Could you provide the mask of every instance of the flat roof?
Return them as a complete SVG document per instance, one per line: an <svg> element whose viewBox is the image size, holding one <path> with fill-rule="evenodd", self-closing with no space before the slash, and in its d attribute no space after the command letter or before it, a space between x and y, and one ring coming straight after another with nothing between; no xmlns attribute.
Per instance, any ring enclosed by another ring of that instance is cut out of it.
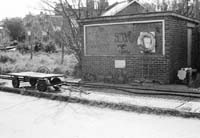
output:
<svg viewBox="0 0 200 138"><path fill-rule="evenodd" d="M200 22L200 21L194 18L187 17L176 13L174 12L168 11L170 12L154 12L144 13L134 14L124 15L108 16L104 16L89 18L81 19L80 18L79 23L83 23L92 22L98 21L113 20L128 19L135 18L150 17L158 17L171 16L179 18L185 20L199 24Z"/></svg>

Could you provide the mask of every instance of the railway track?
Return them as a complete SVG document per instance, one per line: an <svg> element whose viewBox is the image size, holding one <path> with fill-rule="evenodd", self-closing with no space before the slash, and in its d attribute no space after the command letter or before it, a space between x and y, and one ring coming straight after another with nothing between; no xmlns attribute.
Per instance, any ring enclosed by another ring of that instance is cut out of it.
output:
<svg viewBox="0 0 200 138"><path fill-rule="evenodd" d="M96 88L100 88L105 89L103 88L109 89L113 89L117 90L122 91L122 94L129 94L146 95L155 95L172 96L176 96L192 98L200 98L200 91L188 91L174 90L158 89L149 88L137 87L132 87L114 86L99 84L83 83L69 82L65 82L67 83L63 85L68 85L78 87L83 86L81 87Z"/></svg>
<svg viewBox="0 0 200 138"><path fill-rule="evenodd" d="M131 87L124 86L120 86L104 84L97 84L93 83L79 82L65 81L61 81L63 82L57 85L61 86L65 86L82 87L93 88L108 89L112 89L121 91L120 94L129 94L146 95L156 95L161 96L159 95L166 96L175 96L191 98L200 98L200 91L190 90L179 90L163 89L147 87L145 87L139 86L141 87L135 86L129 86ZM12 80L12 77L8 75L0 75L0 79Z"/></svg>

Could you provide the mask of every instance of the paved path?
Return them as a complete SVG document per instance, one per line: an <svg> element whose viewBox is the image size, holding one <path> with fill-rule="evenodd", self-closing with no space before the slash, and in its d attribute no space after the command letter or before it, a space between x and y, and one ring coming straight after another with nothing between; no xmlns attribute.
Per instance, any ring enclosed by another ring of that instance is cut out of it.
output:
<svg viewBox="0 0 200 138"><path fill-rule="evenodd" d="M0 92L0 137L3 138L198 138L200 135L199 127L200 129L200 121L196 119L186 119L182 118L151 115L141 114L119 111L115 111L107 109L103 109L85 106L78 104L68 104L64 102L53 101L15 94Z"/></svg>

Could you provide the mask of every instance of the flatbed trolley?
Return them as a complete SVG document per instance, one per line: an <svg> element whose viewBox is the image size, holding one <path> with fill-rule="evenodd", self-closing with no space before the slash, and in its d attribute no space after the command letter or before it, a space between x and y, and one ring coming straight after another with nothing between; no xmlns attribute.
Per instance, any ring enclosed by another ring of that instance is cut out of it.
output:
<svg viewBox="0 0 200 138"><path fill-rule="evenodd" d="M60 78L58 77L62 77L65 75L61 74L50 74L34 72L21 72L17 73L8 73L7 75L11 76L12 78L12 84L14 88L19 88L20 86L20 81L23 82L29 82L32 87L35 87L36 85L37 90L42 91L43 91L43 92L47 90L48 86L53 86L56 90L59 89L58 84L59 86L62 82Z"/></svg>

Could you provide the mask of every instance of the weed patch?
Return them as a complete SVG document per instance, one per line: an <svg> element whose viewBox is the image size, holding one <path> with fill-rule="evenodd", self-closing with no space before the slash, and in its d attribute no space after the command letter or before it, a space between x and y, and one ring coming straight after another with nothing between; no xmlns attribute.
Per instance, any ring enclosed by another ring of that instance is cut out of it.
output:
<svg viewBox="0 0 200 138"><path fill-rule="evenodd" d="M12 63L16 62L16 59L14 59L6 55L0 55L0 63L7 63L8 62Z"/></svg>
<svg viewBox="0 0 200 138"><path fill-rule="evenodd" d="M61 53L52 53L50 54L42 52L38 53L34 53L32 61L30 58L30 54L22 54L18 52L1 52L0 55L0 68L1 74L12 72L32 71L37 71L38 68L42 66L43 66L47 67L50 71L52 73L59 73L67 75L72 75L74 68L77 63L77 62L74 56L72 55L65 55L64 58L64 62L65 63L61 64Z"/></svg>

